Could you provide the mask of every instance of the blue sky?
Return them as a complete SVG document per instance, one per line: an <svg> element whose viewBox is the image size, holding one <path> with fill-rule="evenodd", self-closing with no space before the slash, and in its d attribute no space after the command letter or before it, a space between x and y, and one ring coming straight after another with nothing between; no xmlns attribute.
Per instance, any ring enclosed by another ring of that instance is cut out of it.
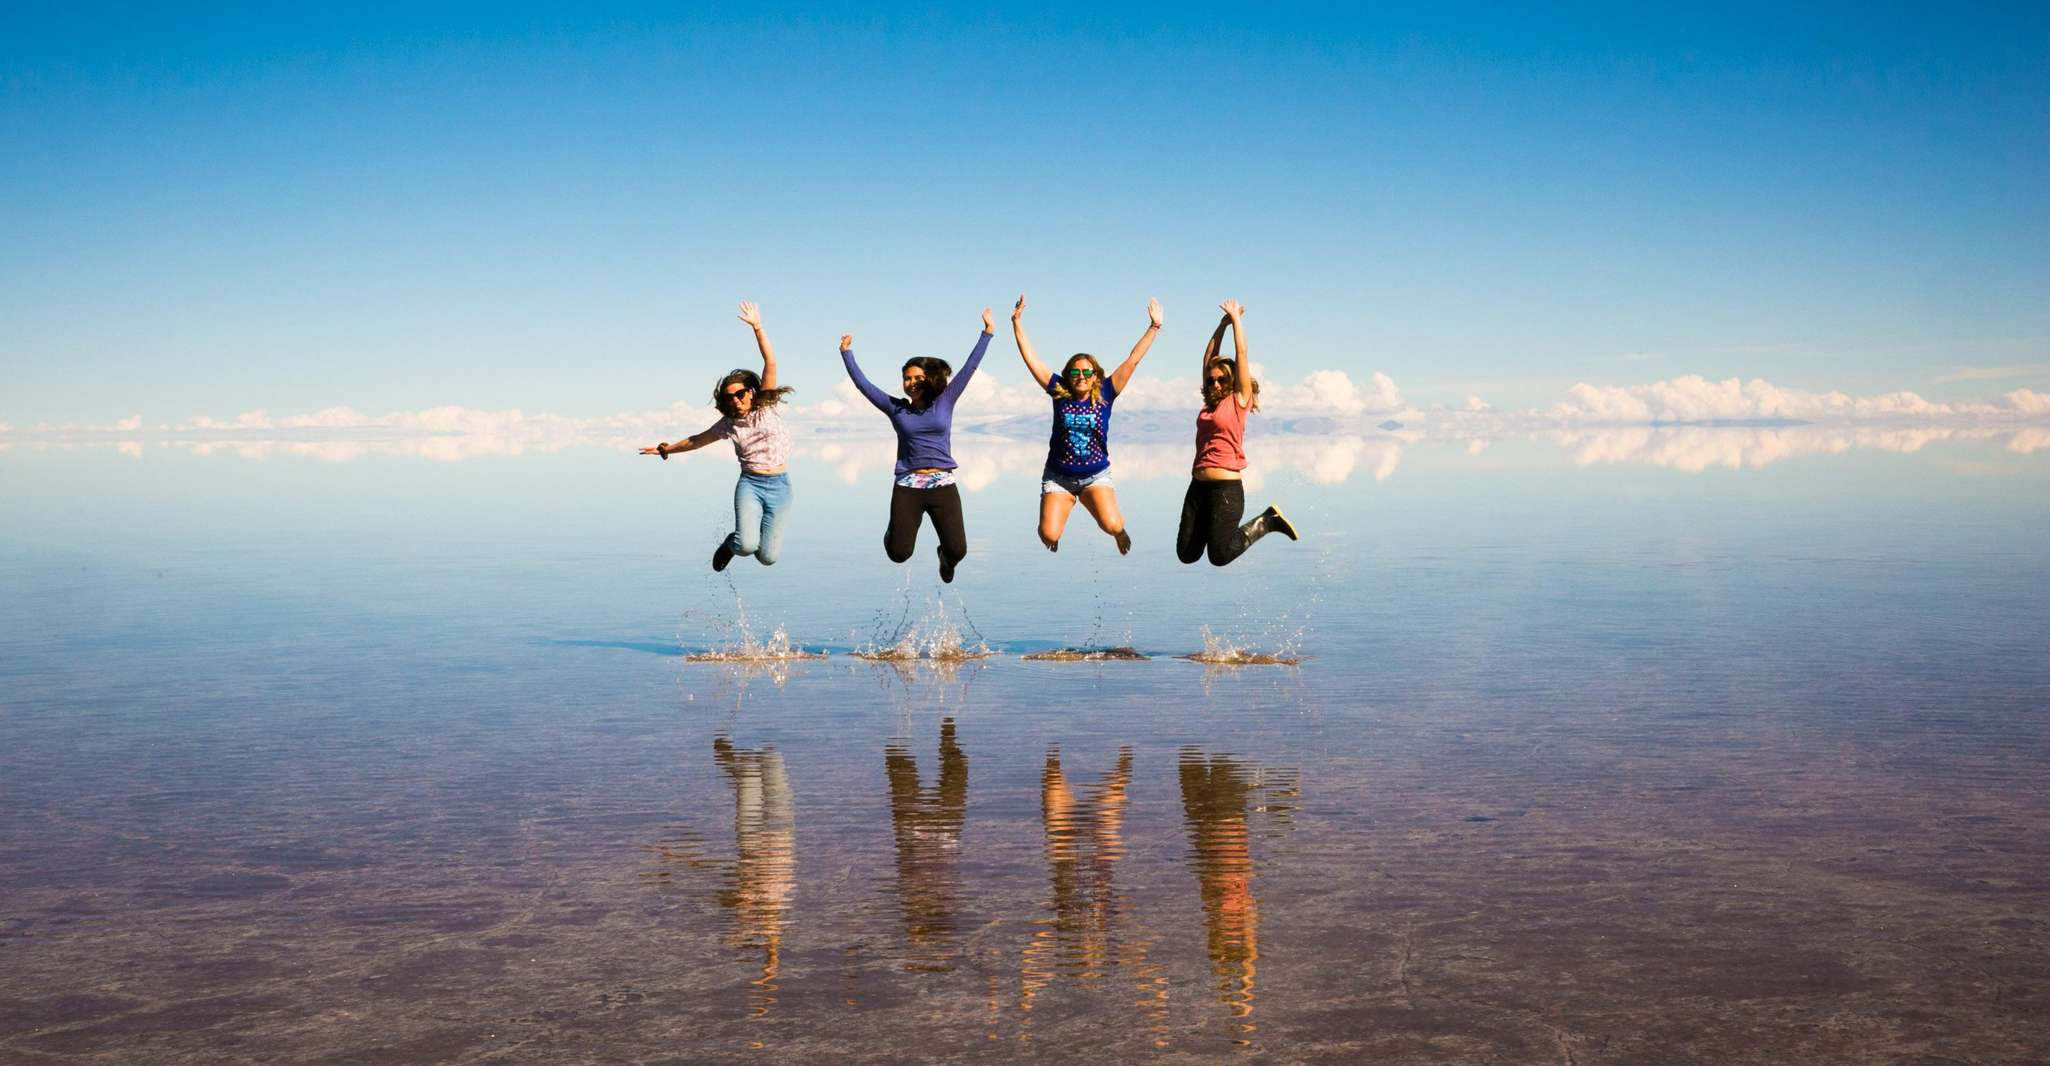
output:
<svg viewBox="0 0 2050 1066"><path fill-rule="evenodd" d="M1041 349L1121 352L1142 327L1147 296L1166 302L1170 328L1148 370L1179 374L1228 294L1248 303L1255 356L1282 380L1329 368L1390 374L1411 403L1549 404L1574 383L1628 384L1686 375L1763 377L1788 387L1978 399L2050 379L2050 8L1697 12L1295 8L1181 5L1108 17L1086 10L695 7L558 14L478 6L281 16L257 7L174 13L47 7L12 11L0 55L0 419L11 423L454 404L589 415L692 398L752 353L733 301L760 300L793 381L826 391L839 377L832 341L852 329L872 359L966 351L981 307L1029 290ZM1005 343L993 368L1018 378Z"/></svg>

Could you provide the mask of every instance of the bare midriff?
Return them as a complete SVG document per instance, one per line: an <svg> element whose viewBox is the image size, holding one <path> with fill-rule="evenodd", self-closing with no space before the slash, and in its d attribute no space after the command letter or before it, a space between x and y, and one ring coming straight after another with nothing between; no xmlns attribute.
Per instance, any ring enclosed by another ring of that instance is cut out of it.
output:
<svg viewBox="0 0 2050 1066"><path fill-rule="evenodd" d="M750 469L745 472L751 474L765 476L786 473L788 468L786 464L767 469Z"/></svg>
<svg viewBox="0 0 2050 1066"><path fill-rule="evenodd" d="M1216 481L1221 480L1242 480L1242 471L1213 467L1204 467L1193 470L1192 477L1196 480Z"/></svg>
<svg viewBox="0 0 2050 1066"><path fill-rule="evenodd" d="M932 475L946 472L945 468L918 468L908 471L909 474L924 475Z"/></svg>

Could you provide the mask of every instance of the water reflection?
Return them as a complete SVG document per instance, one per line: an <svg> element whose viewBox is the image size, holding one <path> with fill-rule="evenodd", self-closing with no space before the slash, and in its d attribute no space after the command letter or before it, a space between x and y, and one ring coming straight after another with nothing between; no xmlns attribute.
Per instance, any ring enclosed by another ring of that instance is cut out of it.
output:
<svg viewBox="0 0 2050 1066"><path fill-rule="evenodd" d="M1041 821L1050 892L1044 914L1035 921L1019 960L1019 1012L1026 1023L1040 994L1056 981L1067 978L1086 990L1100 990L1111 977L1132 981L1130 1004L1143 1016L1156 1046L1166 1046L1169 983L1165 970L1150 959L1151 940L1138 926L1136 910L1114 876L1127 851L1123 831L1133 774L1132 747L1120 747L1114 765L1080 793L1067 777L1058 747L1049 748L1041 773Z"/></svg>
<svg viewBox="0 0 2050 1066"><path fill-rule="evenodd" d="M940 726L938 780L935 787L925 787L915 756L898 740L885 747L885 768L890 790L890 815L894 833L897 872L896 887L906 949L905 969L938 972L952 969L959 924L961 880L957 869L968 790L968 758L957 743L955 721L947 717Z"/></svg>
<svg viewBox="0 0 2050 1066"><path fill-rule="evenodd" d="M665 841L651 849L660 863L717 871L722 879L715 900L730 916L732 940L740 947L762 954L758 975L749 981L749 1014L765 1018L777 1001L783 942L795 887L794 834L794 801L783 757L772 745L740 750L723 733L713 739L713 760L728 780L734 795L734 859L722 861L705 857L699 843L688 837Z"/></svg>
<svg viewBox="0 0 2050 1066"><path fill-rule="evenodd" d="M1283 828L1289 826L1297 788L1292 774L1277 774L1274 781L1248 770L1233 755L1206 755L1196 748L1183 748L1179 760L1179 775L1186 828L1190 842L1189 862L1197 877L1205 919L1206 943L1215 993L1231 1012L1238 1043L1249 1043L1248 1037L1257 1029L1253 1022L1259 957L1259 903L1253 884L1255 874L1250 817L1255 812L1272 815Z"/></svg>

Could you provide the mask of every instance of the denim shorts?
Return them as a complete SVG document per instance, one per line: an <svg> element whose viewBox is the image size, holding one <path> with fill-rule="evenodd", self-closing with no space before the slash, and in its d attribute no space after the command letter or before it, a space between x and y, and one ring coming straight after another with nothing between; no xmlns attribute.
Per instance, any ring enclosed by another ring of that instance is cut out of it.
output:
<svg viewBox="0 0 2050 1066"><path fill-rule="evenodd" d="M1111 488L1114 484L1109 467L1095 473L1086 475L1071 475L1049 468L1043 471L1042 495L1059 492L1079 497L1086 488L1098 485Z"/></svg>

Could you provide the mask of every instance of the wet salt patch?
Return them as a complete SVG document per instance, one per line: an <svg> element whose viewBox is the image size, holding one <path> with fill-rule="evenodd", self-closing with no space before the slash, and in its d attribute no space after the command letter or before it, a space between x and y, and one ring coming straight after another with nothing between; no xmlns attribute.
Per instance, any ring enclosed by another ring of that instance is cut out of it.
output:
<svg viewBox="0 0 2050 1066"><path fill-rule="evenodd" d="M1200 652L1180 656L1176 658L1213 665L1240 666L1253 665L1275 665L1296 666L1308 661L1308 656L1289 656L1235 650L1225 653Z"/></svg>
<svg viewBox="0 0 2050 1066"><path fill-rule="evenodd" d="M1101 648L1066 648L1030 653L1022 657L1029 661L1086 662L1109 661L1149 661L1151 657L1129 646Z"/></svg>

